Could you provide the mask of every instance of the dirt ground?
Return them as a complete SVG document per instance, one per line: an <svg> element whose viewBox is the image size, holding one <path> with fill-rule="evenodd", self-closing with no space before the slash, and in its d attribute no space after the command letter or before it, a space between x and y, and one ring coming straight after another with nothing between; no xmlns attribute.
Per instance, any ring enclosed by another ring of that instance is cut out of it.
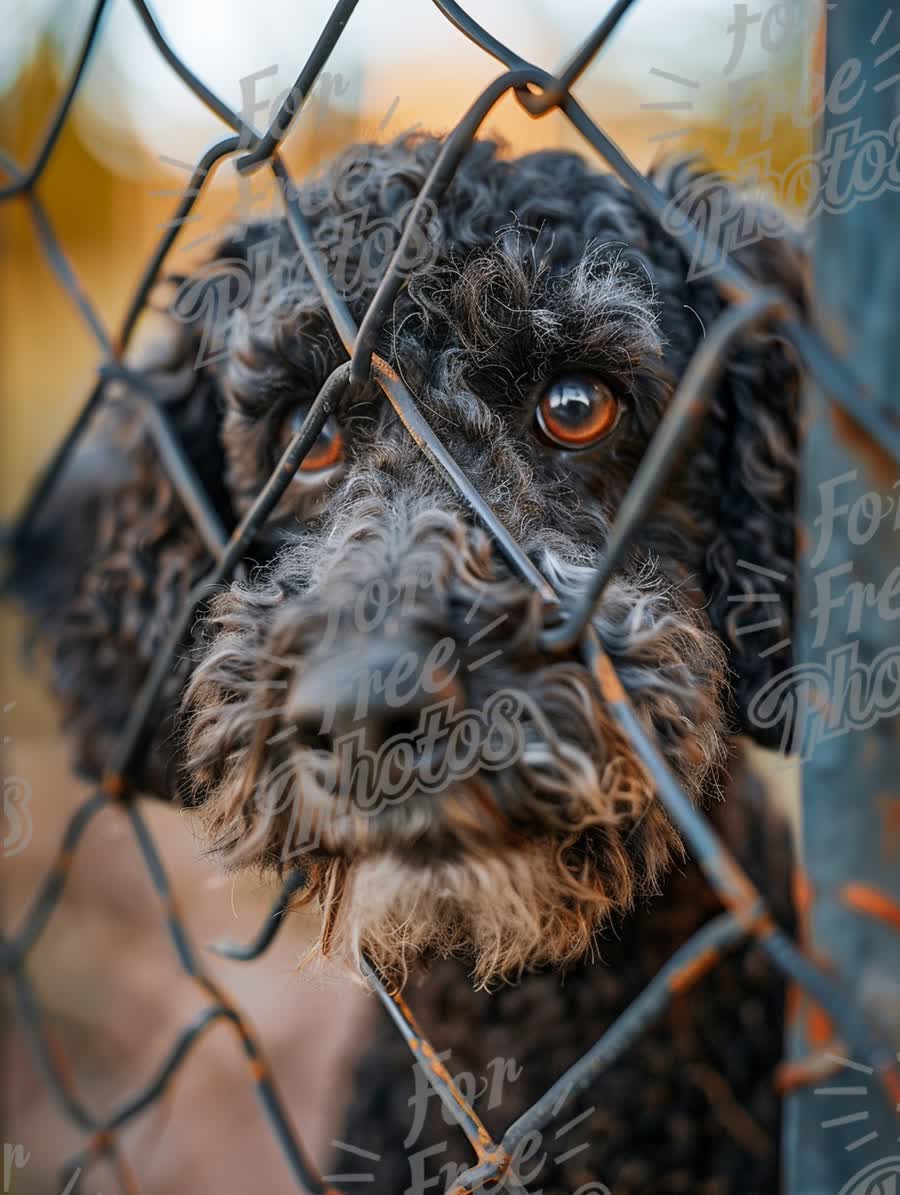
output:
<svg viewBox="0 0 900 1195"><path fill-rule="evenodd" d="M63 898L28 959L28 973L39 996L52 1037L70 1061L79 1095L99 1115L117 1107L160 1069L180 1031L208 1002L182 971L126 815L114 807L95 816L77 849ZM308 1151L322 1168L329 1165L329 1149L349 1087L348 1069L374 1008L373 999L343 976L297 968L309 940L309 918L295 913L264 958L247 965L221 960L205 947L215 939L252 939L271 900L271 890L248 881L235 884L204 857L185 816L151 801L140 807L156 839L177 900L203 963L251 1020L273 1068L277 1086ZM297 1190L257 1099L242 1048L228 1024L220 1021L201 1037L161 1099L120 1134L122 1149L144 1195L212 1191L225 1195L255 1189L276 1195ZM0 986L3 1015L3 1138L31 1155L22 1168L13 1165L9 1189L20 1195L42 1195L62 1188L59 1168L83 1148L87 1140L60 1112L36 1068L18 1018L13 1015L11 984ZM6 745L3 772L29 779L33 834L27 848L3 860L3 931L18 928L56 852L68 816L91 791L69 778L65 751L59 740L38 739ZM121 1189L105 1162L83 1176L82 1195L108 1195Z"/></svg>

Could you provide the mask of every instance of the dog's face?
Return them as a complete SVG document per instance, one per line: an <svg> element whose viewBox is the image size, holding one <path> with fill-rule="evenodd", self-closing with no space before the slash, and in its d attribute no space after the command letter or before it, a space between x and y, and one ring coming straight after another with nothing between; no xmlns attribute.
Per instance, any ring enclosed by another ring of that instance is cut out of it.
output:
<svg viewBox="0 0 900 1195"><path fill-rule="evenodd" d="M308 896L322 901L324 949L369 956L395 975L424 953L465 953L481 982L540 963L561 964L583 955L603 921L657 883L677 842L646 773L609 714L582 659L541 648L541 632L560 612L511 569L463 499L425 456L375 383L346 391L258 541L255 568L211 602L180 693L177 737L161 736L153 750L171 755L177 741L181 791L196 808L211 842L236 864L306 869ZM506 163L482 144L472 149L428 227L427 252L412 271L376 350L401 376L445 446L562 601L579 593L601 557L616 512L691 353L722 306L709 279L689 283L685 258L614 180L592 174L572 155L546 154ZM643 721L654 729L670 766L695 799L714 794L725 766L729 736L745 725L747 698L786 658L766 649L785 637L792 558L791 514L796 375L782 345L767 335L736 352L703 435L597 607L594 625ZM224 359L203 367L180 398L187 445L213 481L219 507L231 521L249 509L326 378L345 356L307 273L283 268L295 252L284 230L257 228L243 241L246 260L263 241L280 244L269 273L252 281L266 299L229 315ZM349 154L300 199L316 228L333 227L362 205L365 219L401 218L438 149L422 139ZM94 567L101 572L126 536L134 553L165 561L167 605L199 568L184 516L169 493L166 525L153 539L134 530L139 510L100 519ZM799 293L794 251L768 241L747 256L750 266ZM356 269L347 302L360 319L375 283ZM73 653L71 620L62 637L65 675L86 669L87 649ZM159 614L161 588L143 599L143 635ZM121 559L117 583L103 582L104 598L128 602ZM741 638L764 609L768 632ZM354 244L356 266L371 249L363 233ZM74 604L83 608L91 576L80 578ZM188 327L186 354L195 352L201 328ZM144 492L156 464L143 451Z"/></svg>

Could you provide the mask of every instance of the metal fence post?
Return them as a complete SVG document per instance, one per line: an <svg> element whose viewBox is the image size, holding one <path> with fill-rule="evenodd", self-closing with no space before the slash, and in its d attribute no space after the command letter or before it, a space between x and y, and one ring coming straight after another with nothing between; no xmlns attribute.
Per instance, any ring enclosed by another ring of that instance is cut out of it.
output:
<svg viewBox="0 0 900 1195"><path fill-rule="evenodd" d="M900 488L896 466L810 383L806 403L808 428L800 473L801 558L795 639L798 682L810 697L797 741L802 754L804 868L797 890L808 948L824 968L851 984L892 1050L900 1047L900 608ZM820 320L833 321L840 348L868 390L867 400L895 424L900 418L900 280L896 248L900 222L900 188L895 141L900 126L898 22L883 0L843 0L828 6L825 105L819 154L826 210L814 215L813 287ZM880 1094L871 1072L838 1038L829 1021L802 995L792 1031L793 1071L804 1079L786 1107L786 1176L791 1195L885 1195L900 1190L900 1092L895 1092L896 1111Z"/></svg>

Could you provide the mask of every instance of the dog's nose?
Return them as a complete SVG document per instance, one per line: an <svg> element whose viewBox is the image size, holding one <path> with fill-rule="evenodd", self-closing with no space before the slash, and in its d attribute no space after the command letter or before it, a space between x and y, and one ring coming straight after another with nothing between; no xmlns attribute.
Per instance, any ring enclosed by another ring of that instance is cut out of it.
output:
<svg viewBox="0 0 900 1195"><path fill-rule="evenodd" d="M363 640L307 665L293 684L287 705L288 718L312 745L329 746L353 736L358 744L373 752L401 738L413 739L422 729L426 712L440 706L449 716L462 711L466 693L457 674L459 667L452 641L388 636L374 640Z"/></svg>

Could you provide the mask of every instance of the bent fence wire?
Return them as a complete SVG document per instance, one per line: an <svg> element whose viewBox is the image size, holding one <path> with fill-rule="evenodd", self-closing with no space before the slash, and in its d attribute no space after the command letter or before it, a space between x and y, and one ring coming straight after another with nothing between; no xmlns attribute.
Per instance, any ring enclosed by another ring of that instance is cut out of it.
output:
<svg viewBox="0 0 900 1195"><path fill-rule="evenodd" d="M100 789L76 811L66 829L56 859L17 933L0 943L0 968L12 982L21 1019L38 1064L67 1118L85 1134L84 1148L66 1167L65 1183L103 1157L112 1163L123 1191L139 1192L138 1180L120 1149L116 1132L160 1097L198 1040L216 1021L228 1021L242 1046L263 1108L299 1187L317 1193L331 1189L307 1156L250 1025L206 972L177 911L160 855L126 778L140 750L171 662L205 597L232 574L323 427L341 388L374 378L421 450L466 500L512 568L551 601L556 596L451 456L396 373L372 349L402 283L404 251L425 205L441 194L489 112L510 92L533 119L557 108L627 184L650 214L661 220L667 202L575 100L570 91L635 0L621 0L554 75L520 58L478 25L454 0L432 0L450 23L503 66L503 72L479 95L446 140L413 208L389 266L359 328L328 277L278 149L344 30L358 0L339 0L273 123L261 135L205 86L175 53L144 0L130 0L155 46L187 87L233 131L203 155L138 284L117 338L110 337L81 289L36 193L97 39L108 0L98 0L72 76L31 167L21 169L2 153L0 161L11 181L0 188L0 199L24 198L47 259L102 350L104 364L76 421L38 481L12 533L12 542L33 521L112 380L126 380L137 392L165 467L217 563L175 621L119 739ZM151 385L124 365L121 356L182 223L220 160L235 155L238 172L270 168L284 199L288 224L349 357L328 379L264 489L230 537L225 535ZM436 1092L470 1141L476 1159L451 1190L470 1193L503 1177L512 1190L522 1191L509 1160L525 1135L547 1125L565 1094L594 1082L667 1007L738 942L754 938L787 979L800 986L830 1017L854 1057L872 1066L892 1104L900 1105L900 1082L893 1052L872 1033L859 1008L774 923L763 898L677 784L648 729L639 721L589 620L610 575L681 458L692 429L702 419L729 350L748 332L776 322L819 387L893 458L900 461L900 432L783 294L754 284L735 263L725 258L716 270L718 283L731 304L703 340L638 470L593 579L561 624L544 633L550 650L580 649L608 706L656 783L658 794L725 909L691 938L592 1048L495 1142L413 1021L405 1002L370 967L367 976ZM98 1117L83 1101L65 1059L52 1040L28 974L28 956L63 894L73 855L91 818L112 802L122 805L155 888L180 965L209 999L208 1007L182 1030L156 1076L106 1117ZM292 873L254 943L217 948L234 959L253 960L269 947L302 876ZM689 222L673 234L692 255L705 247L700 230Z"/></svg>

